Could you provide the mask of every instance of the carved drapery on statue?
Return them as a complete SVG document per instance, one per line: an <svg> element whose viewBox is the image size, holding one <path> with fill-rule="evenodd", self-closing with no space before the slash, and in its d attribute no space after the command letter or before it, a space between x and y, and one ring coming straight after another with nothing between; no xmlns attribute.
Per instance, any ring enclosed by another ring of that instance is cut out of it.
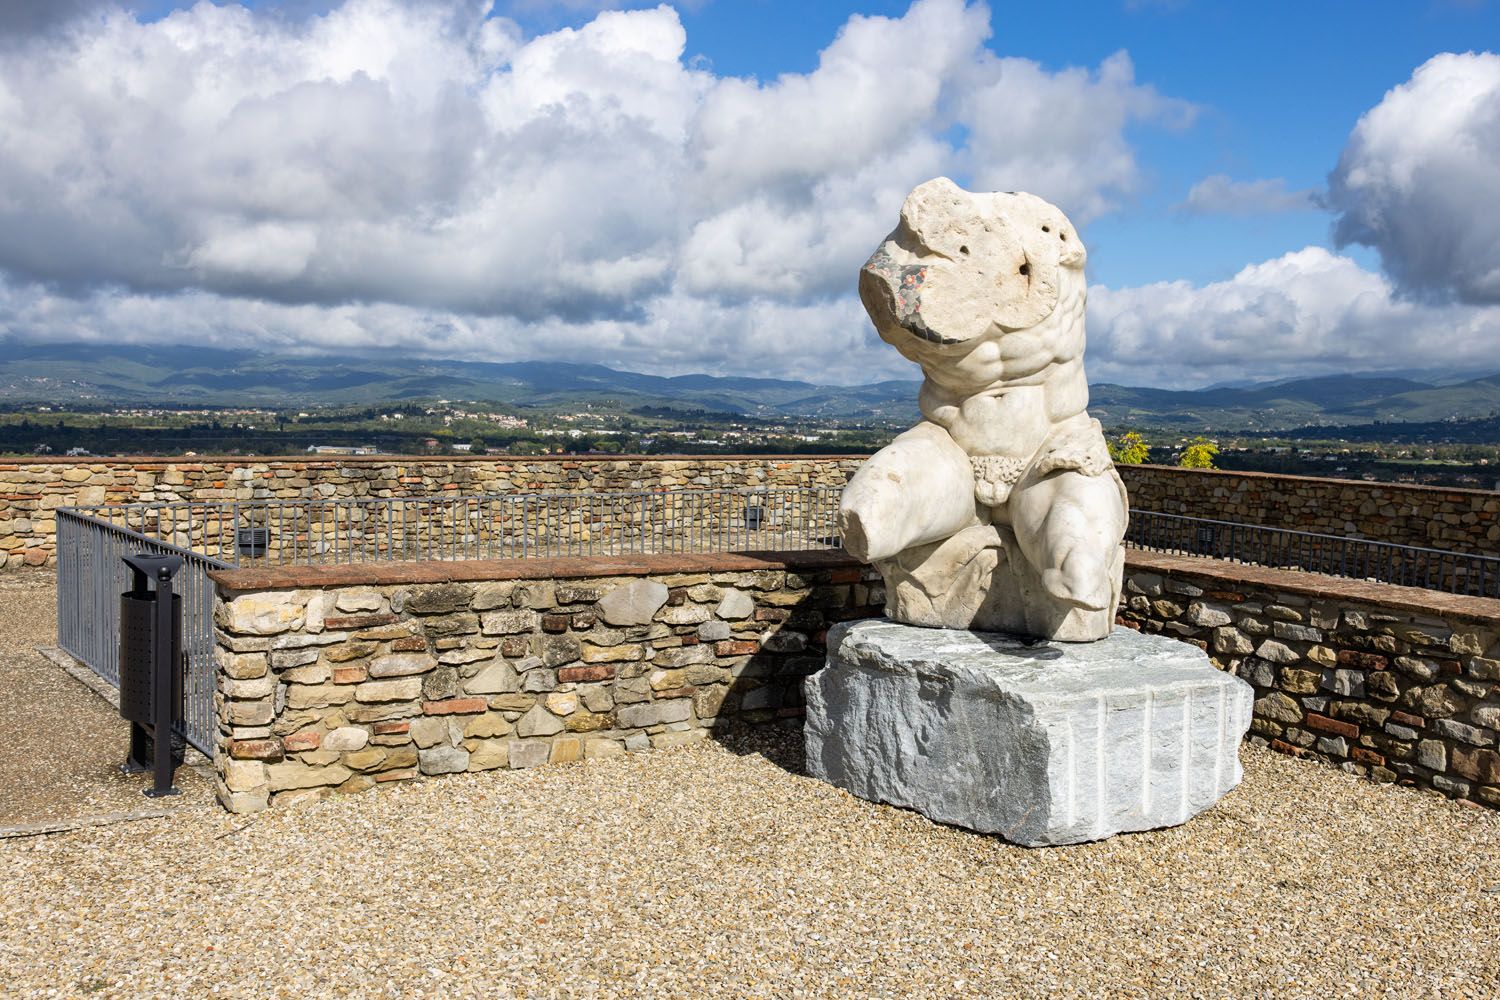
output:
<svg viewBox="0 0 1500 1000"><path fill-rule="evenodd" d="M1084 369L1085 249L1060 209L1024 193L971 194L940 177L915 188L902 207L900 223L868 261L860 275L860 295L881 337L924 370L925 380L918 400L925 419L872 457L849 482L841 504L840 523L847 551L878 566L887 584L887 615L894 621L926 626L1003 631L1049 639L1087 642L1110 634L1120 594L1128 500L1097 421L1088 418Z"/></svg>

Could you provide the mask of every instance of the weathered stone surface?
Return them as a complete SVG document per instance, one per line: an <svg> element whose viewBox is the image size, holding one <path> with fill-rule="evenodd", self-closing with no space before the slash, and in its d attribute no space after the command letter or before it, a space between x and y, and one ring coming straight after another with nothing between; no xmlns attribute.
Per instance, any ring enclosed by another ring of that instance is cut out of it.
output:
<svg viewBox="0 0 1500 1000"><path fill-rule="evenodd" d="M576 637L563 635L565 636L547 636L542 647L542 658L544 665L551 667L560 666L582 658L580 645Z"/></svg>
<svg viewBox="0 0 1500 1000"><path fill-rule="evenodd" d="M1185 616L1188 621L1199 626L1208 627L1228 626L1232 620L1228 614L1221 610L1199 602L1193 602L1189 607Z"/></svg>
<svg viewBox="0 0 1500 1000"><path fill-rule="evenodd" d="M619 585L609 590L598 602L599 613L606 623L618 626L640 625L649 623L667 601L669 594L668 588L658 581L642 579Z"/></svg>
<svg viewBox="0 0 1500 1000"><path fill-rule="evenodd" d="M340 784L351 776L352 772L347 768L340 765L317 767L310 767L299 761L288 761L281 763L267 765L267 769L270 791L280 791L328 786Z"/></svg>
<svg viewBox="0 0 1500 1000"><path fill-rule="evenodd" d="M550 754L550 744L544 740L510 740L508 744L508 760L511 768L529 768L547 764Z"/></svg>
<svg viewBox="0 0 1500 1000"><path fill-rule="evenodd" d="M564 724L539 704L534 706L516 723L516 731L519 736L525 738L551 736L564 730Z"/></svg>
<svg viewBox="0 0 1500 1000"><path fill-rule="evenodd" d="M1257 716L1288 724L1300 722L1304 715L1296 701L1279 692L1273 692L1254 702L1254 712Z"/></svg>
<svg viewBox="0 0 1500 1000"><path fill-rule="evenodd" d="M410 725L410 734L413 741L420 748L425 749L441 744L456 744L462 728L455 719L440 717L424 717L413 721Z"/></svg>
<svg viewBox="0 0 1500 1000"><path fill-rule="evenodd" d="M470 759L469 752L460 748L451 746L437 746L418 751L419 768L423 774L432 775L462 772L468 770Z"/></svg>
<svg viewBox="0 0 1500 1000"><path fill-rule="evenodd" d="M248 760L232 759L224 763L223 776L226 787L233 792L255 792L267 783L267 765L259 760Z"/></svg>
<svg viewBox="0 0 1500 1000"><path fill-rule="evenodd" d="M683 697L669 700L648 702L621 707L617 712L619 725L623 728L645 728L666 723L686 721L691 715L691 700Z"/></svg>
<svg viewBox="0 0 1500 1000"><path fill-rule="evenodd" d="M469 694L495 694L510 693L519 690L519 678L514 668L508 662L500 661L480 670L478 674L464 682L463 687Z"/></svg>
<svg viewBox="0 0 1500 1000"><path fill-rule="evenodd" d="M1010 636L914 628L882 620L840 624L829 632L828 666L805 681L808 772L865 798L913 808L938 821L996 834L1025 845L1074 843L1184 822L1214 803L1241 780L1238 744L1250 723L1253 696L1248 684L1213 668L1200 650L1175 640L1118 629L1106 639L1091 644L1043 643L1029 646Z"/></svg>
<svg viewBox="0 0 1500 1000"><path fill-rule="evenodd" d="M625 756L625 749L619 741L605 738L594 738L586 741L584 745L584 756L588 759L611 758Z"/></svg>
<svg viewBox="0 0 1500 1000"><path fill-rule="evenodd" d="M716 613L719 618L732 621L736 621L748 618L755 612L755 603L750 594L738 589L731 588L724 591L723 595L716 609Z"/></svg>
<svg viewBox="0 0 1500 1000"><path fill-rule="evenodd" d="M465 744L469 752L468 770L479 771L505 767L509 765L509 754L507 741L496 739L476 739Z"/></svg>
<svg viewBox="0 0 1500 1000"><path fill-rule="evenodd" d="M306 607L298 600L296 592L272 591L263 593L242 595L226 605L228 625L233 631L244 634L269 636L281 634L302 626Z"/></svg>
<svg viewBox="0 0 1500 1000"><path fill-rule="evenodd" d="M481 630L484 635L508 635L531 632L538 628L539 616L534 610L525 609L517 610L503 610L486 613L481 616Z"/></svg>
<svg viewBox="0 0 1500 1000"><path fill-rule="evenodd" d="M714 620L701 623L697 630L697 636L702 642L709 643L729 639L731 635L731 628L726 622Z"/></svg>
<svg viewBox="0 0 1500 1000"><path fill-rule="evenodd" d="M369 742L369 732L361 727L340 727L327 734L322 741L323 748L334 751L356 751L362 749Z"/></svg>
<svg viewBox="0 0 1500 1000"><path fill-rule="evenodd" d="M418 698L421 694L422 680L418 677L406 677L388 680L368 681L354 687L354 696L357 701L366 703L392 701L404 701Z"/></svg>
<svg viewBox="0 0 1500 1000"><path fill-rule="evenodd" d="M369 675L375 678L406 676L424 673L435 668L437 664L436 658L426 653L395 653L377 657L370 662Z"/></svg>

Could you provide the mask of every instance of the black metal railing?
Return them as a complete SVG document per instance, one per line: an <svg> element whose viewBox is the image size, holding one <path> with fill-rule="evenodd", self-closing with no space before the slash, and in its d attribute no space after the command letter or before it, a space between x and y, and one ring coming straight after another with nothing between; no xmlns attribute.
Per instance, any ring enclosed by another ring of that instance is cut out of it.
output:
<svg viewBox="0 0 1500 1000"><path fill-rule="evenodd" d="M111 684L119 686L119 595L130 583L122 556L137 552L180 555L185 561L176 586L183 599L183 633L187 664L184 737L209 756L216 737L213 614L214 587L209 571L248 566L672 553L795 550L838 547L838 487L809 487L447 496L404 498L350 498L154 503L59 509L57 517L58 569L58 645Z"/></svg>
<svg viewBox="0 0 1500 1000"><path fill-rule="evenodd" d="M183 606L183 642L187 668L184 683L185 708L182 734L195 748L212 757L215 738L214 698L216 679L212 625L214 585L208 574L211 569L229 568L229 564L64 507L57 512L57 609L58 646L112 685L119 687L119 634L120 594L130 588L130 572L122 557L141 552L178 555L185 560L174 584Z"/></svg>
<svg viewBox="0 0 1500 1000"><path fill-rule="evenodd" d="M1291 569L1473 596L1500 597L1500 557L1405 545L1355 537L1338 536L1132 509L1126 543L1134 548L1201 556L1273 568Z"/></svg>

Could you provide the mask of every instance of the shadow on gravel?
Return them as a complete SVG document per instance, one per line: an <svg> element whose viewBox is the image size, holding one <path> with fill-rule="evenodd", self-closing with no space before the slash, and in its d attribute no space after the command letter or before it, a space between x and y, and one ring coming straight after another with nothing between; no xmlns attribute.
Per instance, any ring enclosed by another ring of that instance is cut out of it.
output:
<svg viewBox="0 0 1500 1000"><path fill-rule="evenodd" d="M756 608L756 624L762 626L759 648L746 659L729 686L719 718L729 717L729 724L714 730L710 737L735 755L758 755L792 774L806 776L803 680L825 666L827 629L840 622L882 616L884 607L856 603L864 588L852 580L833 581L827 569L798 572L813 585L796 604Z"/></svg>
<svg viewBox="0 0 1500 1000"><path fill-rule="evenodd" d="M191 767L178 768L176 783L184 794L156 800L141 794L152 783L149 775L123 776L118 769L127 752L129 728L109 702L37 651L56 642L55 577L49 572L24 572L0 584L0 731L6 732L6 752L0 756L0 839L17 828L58 825L204 806L213 801L212 784Z"/></svg>

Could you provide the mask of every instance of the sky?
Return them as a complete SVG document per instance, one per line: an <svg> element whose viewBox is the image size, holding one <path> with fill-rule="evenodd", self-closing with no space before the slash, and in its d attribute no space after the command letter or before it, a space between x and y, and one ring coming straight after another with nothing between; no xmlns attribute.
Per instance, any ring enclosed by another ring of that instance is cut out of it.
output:
<svg viewBox="0 0 1500 1000"><path fill-rule="evenodd" d="M1090 381L1175 387L1345 372L1494 373L1500 358L1500 0L1375 0L1319 3L1110 0L1077 3L686 0L674 6L570 0L290 0L241 4L0 0L0 342L161 343L354 356L576 361L669 375L696 372L853 384L919 374L876 336L855 295L857 268L893 227L907 190L942 174L973 190L1030 190L1065 210L1088 245Z"/></svg>

